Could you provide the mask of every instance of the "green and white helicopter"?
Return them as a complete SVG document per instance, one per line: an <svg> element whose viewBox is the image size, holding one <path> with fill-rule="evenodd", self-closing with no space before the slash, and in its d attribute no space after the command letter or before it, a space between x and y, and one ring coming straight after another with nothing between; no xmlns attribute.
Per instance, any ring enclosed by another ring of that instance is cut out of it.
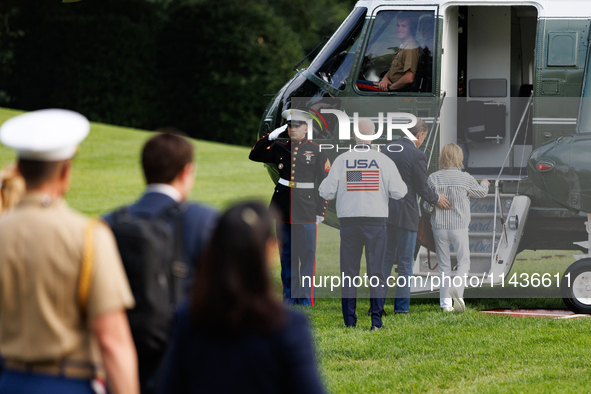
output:
<svg viewBox="0 0 591 394"><path fill-rule="evenodd" d="M591 133L591 80L588 76L591 51L591 2L571 0L515 0L495 1L443 0L371 1L361 0L335 33L318 52L307 67L299 70L271 100L263 116L259 134L263 135L283 124L282 110L299 107L311 114L308 137L325 148L331 160L351 147L350 131L355 115L371 118L384 132L374 142L377 147L403 136L402 127L417 118L425 120L431 127L429 138L422 146L430 159L429 172L436 171L440 148L447 143L456 143L464 149L465 169L478 179L486 178L492 181L489 198L472 202L472 221L470 225L471 263L470 275L481 277L485 285L507 284L516 255L523 250L568 250L576 248L585 252L561 275L538 276L540 280L547 279L557 288L569 308L578 313L591 313ZM419 48L419 61L411 82L399 90L381 91L375 87L401 49L407 48L397 33L397 20L410 19L413 46ZM414 265L414 276L426 277L437 275L437 269L428 262L426 249L421 247ZM338 226L333 204L326 223ZM429 286L414 286L413 293L427 292ZM271 177L277 181L276 168L267 166Z"/></svg>

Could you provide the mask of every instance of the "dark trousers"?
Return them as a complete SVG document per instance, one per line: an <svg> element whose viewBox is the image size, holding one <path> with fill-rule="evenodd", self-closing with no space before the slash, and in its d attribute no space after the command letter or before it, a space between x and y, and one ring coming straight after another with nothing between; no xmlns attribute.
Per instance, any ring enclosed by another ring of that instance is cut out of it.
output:
<svg viewBox="0 0 591 394"><path fill-rule="evenodd" d="M277 232L280 236L280 242L281 277L283 288L283 299L286 304L292 305L297 304L307 306L314 306L314 300L313 277L315 270L316 232L316 223L296 224L289 224L277 222ZM305 282L306 286L301 286L302 276L310 277L310 286L307 279Z"/></svg>
<svg viewBox="0 0 591 394"><path fill-rule="evenodd" d="M5 370L0 379L0 394L33 394L37 393L50 394L94 394L89 380L76 379L25 372L9 370Z"/></svg>
<svg viewBox="0 0 591 394"><path fill-rule="evenodd" d="M138 364L140 388L140 394L152 394L155 390L155 384L159 368L165 354L165 348L161 349L161 350L145 349L139 347L136 349L138 356Z"/></svg>
<svg viewBox="0 0 591 394"><path fill-rule="evenodd" d="M387 241L388 245L384 262L384 276L386 280L391 274L393 265L398 265L398 276L403 276L407 279L399 282L406 285L396 288L394 307L395 312L405 313L409 311L410 299L410 281L414 260L414 254L416 242L417 232L397 227L389 224L387 227Z"/></svg>
<svg viewBox="0 0 591 394"><path fill-rule="evenodd" d="M381 326L382 322L381 312L383 308L385 299L385 283L383 275L383 263L386 249L387 233L385 225L354 225L340 226L340 257L342 309L345 326L355 326L357 321L356 310L356 300L357 290L353 278L359 276L361 257L365 247L365 252L368 278L377 277L377 286L372 286L370 278L367 283L370 287L370 300L372 325ZM350 283L346 277L351 277Z"/></svg>

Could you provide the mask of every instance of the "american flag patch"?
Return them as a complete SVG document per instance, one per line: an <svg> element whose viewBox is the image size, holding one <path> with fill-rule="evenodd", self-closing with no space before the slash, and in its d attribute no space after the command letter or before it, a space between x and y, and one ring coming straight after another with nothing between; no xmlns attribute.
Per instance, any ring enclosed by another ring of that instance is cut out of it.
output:
<svg viewBox="0 0 591 394"><path fill-rule="evenodd" d="M379 170L356 170L354 171L347 171L347 191L379 191L379 176L380 178Z"/></svg>

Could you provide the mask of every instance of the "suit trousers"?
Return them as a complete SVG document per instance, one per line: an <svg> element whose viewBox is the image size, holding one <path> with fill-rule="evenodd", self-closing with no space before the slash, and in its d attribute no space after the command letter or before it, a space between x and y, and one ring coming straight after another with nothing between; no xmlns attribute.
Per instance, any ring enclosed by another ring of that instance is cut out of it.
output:
<svg viewBox="0 0 591 394"><path fill-rule="evenodd" d="M281 277L283 288L283 300L285 304L292 305L298 304L305 306L314 306L314 300L313 277L315 270L316 232L316 223L292 224L277 222L277 232L280 236L280 247ZM310 286L302 286L302 276L310 277Z"/></svg>
<svg viewBox="0 0 591 394"><path fill-rule="evenodd" d="M463 298L464 289L465 285L463 276L469 273L470 267L470 258L469 235L468 228L452 230L444 229L433 229L439 270L442 280L440 288L440 306L443 308L452 306L452 300L449 293L451 285L457 289L459 297ZM458 279L452 281L452 270L450 254L450 244L452 245L457 254L457 269L455 277L462 277L461 281Z"/></svg>
<svg viewBox="0 0 591 394"><path fill-rule="evenodd" d="M387 234L385 225L355 225L345 226L341 225L340 230L341 243L340 248L340 268L343 281L341 285L342 309L345 326L355 326L357 321L356 310L356 302L357 290L353 278L359 276L361 257L365 247L367 274L369 278L371 318L372 326L382 326L381 312L383 308L385 299L385 283L383 275L383 264L386 248ZM372 282L378 286L372 286L371 277L378 277L377 282ZM347 282L346 277L352 278Z"/></svg>
<svg viewBox="0 0 591 394"><path fill-rule="evenodd" d="M10 370L5 370L0 379L0 393L13 394L33 394L37 393L52 394L93 394L95 393L91 386L91 382L88 380L77 379L55 376Z"/></svg>
<svg viewBox="0 0 591 394"><path fill-rule="evenodd" d="M394 307L394 312L405 313L409 312L410 300L410 280L413 266L417 232L398 227L394 225L388 224L387 229L387 242L388 244L384 261L384 276L386 280L392 273L392 266L398 264L398 276L407 278L405 281L399 280L398 282L405 285L396 288Z"/></svg>

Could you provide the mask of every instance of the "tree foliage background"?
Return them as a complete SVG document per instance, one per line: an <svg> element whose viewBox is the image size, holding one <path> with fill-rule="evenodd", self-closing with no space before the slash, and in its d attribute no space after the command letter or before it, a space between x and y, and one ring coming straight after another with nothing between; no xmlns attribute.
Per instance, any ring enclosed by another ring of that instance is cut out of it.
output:
<svg viewBox="0 0 591 394"><path fill-rule="evenodd" d="M197 138L247 145L252 144L259 126L260 118L270 98L262 95L275 93L294 75L293 66L325 37L331 35L352 9L355 0L83 0L77 3L63 4L57 0L3 0L0 5L0 16L4 22L0 35L0 106L26 110L54 107L77 110L93 121L147 129L175 127Z"/></svg>

